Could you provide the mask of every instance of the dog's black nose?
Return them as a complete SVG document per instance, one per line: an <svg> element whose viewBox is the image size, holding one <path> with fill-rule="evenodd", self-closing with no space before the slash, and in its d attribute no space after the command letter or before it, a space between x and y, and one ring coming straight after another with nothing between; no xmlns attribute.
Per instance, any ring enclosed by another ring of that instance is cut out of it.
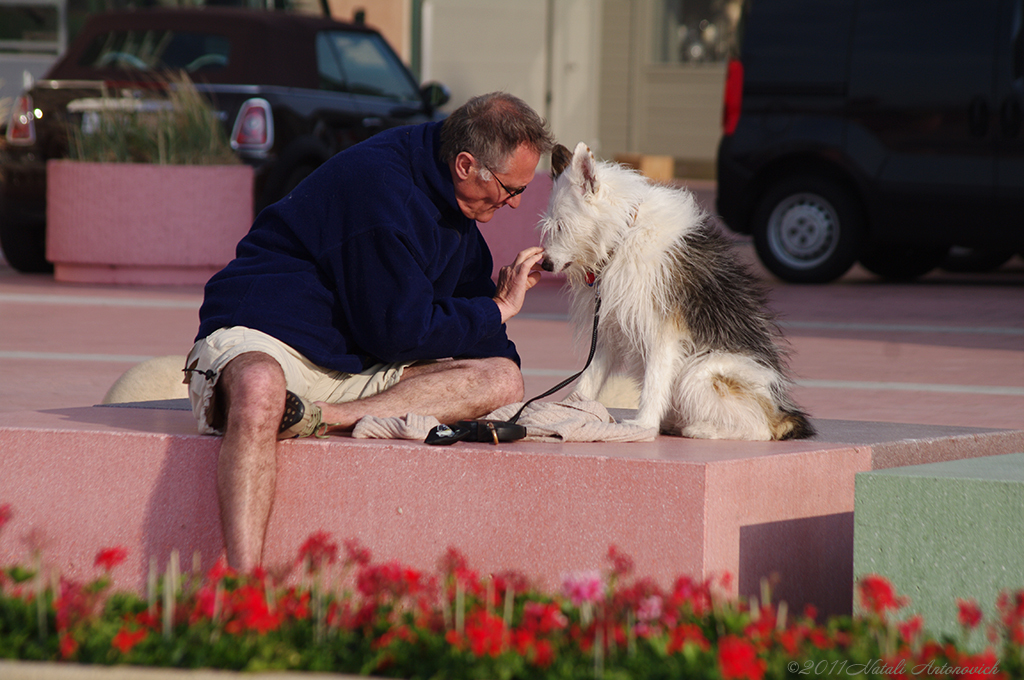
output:
<svg viewBox="0 0 1024 680"><path fill-rule="evenodd" d="M554 272L554 266L552 262L546 258L544 258L541 263L541 268L546 271L550 272Z"/></svg>

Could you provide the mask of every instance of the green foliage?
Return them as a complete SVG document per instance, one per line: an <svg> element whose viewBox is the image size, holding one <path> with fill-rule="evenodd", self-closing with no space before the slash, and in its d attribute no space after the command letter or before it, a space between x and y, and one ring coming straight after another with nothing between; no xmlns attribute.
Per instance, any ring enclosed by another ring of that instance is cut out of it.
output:
<svg viewBox="0 0 1024 680"><path fill-rule="evenodd" d="M85 111L81 125L69 127L69 158L80 161L193 165L236 164L240 162L230 146L227 136L213 109L184 72L156 85L153 91L167 94L140 99L118 99L105 92L98 110Z"/></svg>

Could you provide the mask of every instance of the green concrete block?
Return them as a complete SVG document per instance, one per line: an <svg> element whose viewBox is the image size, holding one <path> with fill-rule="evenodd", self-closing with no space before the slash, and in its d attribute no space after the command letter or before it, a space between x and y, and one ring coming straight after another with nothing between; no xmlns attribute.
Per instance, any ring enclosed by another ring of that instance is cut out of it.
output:
<svg viewBox="0 0 1024 680"><path fill-rule="evenodd" d="M901 614L922 614L926 629L934 634L959 636L957 598L976 599L989 621L994 620L995 604L999 591L1024 589L1024 453L961 460L857 473L855 484L854 540L854 579L874 572L888 578L911 602ZM976 630L970 641L972 648L984 646L983 634ZM860 605L855 596L855 612Z"/></svg>

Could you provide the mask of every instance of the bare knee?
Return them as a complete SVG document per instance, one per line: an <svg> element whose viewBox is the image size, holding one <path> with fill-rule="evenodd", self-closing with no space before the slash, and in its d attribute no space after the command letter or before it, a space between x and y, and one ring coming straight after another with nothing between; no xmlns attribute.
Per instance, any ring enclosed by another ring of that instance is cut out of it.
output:
<svg viewBox="0 0 1024 680"><path fill-rule="evenodd" d="M478 368L483 383L487 384L494 400L494 408L522 400L524 395L524 384L521 372L517 365L511 360L501 357L492 358L479 360Z"/></svg>
<svg viewBox="0 0 1024 680"><path fill-rule="evenodd" d="M218 395L222 400L222 413L226 418L228 427L236 427L262 429L272 427L277 428L283 413L286 384L283 370L278 362L268 355L258 352L250 352L238 356L226 365L218 382Z"/></svg>

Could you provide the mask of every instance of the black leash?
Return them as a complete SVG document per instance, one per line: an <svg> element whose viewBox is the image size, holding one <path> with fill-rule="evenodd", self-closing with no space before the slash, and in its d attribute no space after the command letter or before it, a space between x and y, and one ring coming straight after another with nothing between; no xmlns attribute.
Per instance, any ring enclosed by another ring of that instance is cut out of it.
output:
<svg viewBox="0 0 1024 680"><path fill-rule="evenodd" d="M524 403L509 421L485 420L460 421L453 425L441 424L431 429L425 440L425 444L438 445L448 445L460 441L491 442L495 443L513 441L524 438L527 432L525 427L517 424L518 419L529 404L554 393L576 380L590 365L595 354L601 299L599 282L595 286L595 306L591 348L584 367L578 372L543 393L532 398Z"/></svg>

